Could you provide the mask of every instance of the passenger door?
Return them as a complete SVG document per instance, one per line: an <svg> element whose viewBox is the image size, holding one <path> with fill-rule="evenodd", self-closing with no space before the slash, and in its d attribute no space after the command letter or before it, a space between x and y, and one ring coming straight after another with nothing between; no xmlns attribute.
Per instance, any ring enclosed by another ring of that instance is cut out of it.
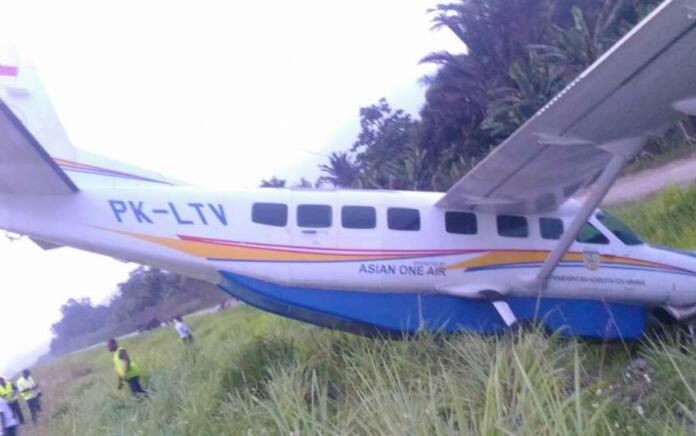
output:
<svg viewBox="0 0 696 436"><path fill-rule="evenodd" d="M274 190L268 189L264 196L250 205L250 216L244 217L249 224L240 227L234 239L247 242L239 249L241 258L249 261L237 263L236 268L242 272L246 272L252 276L277 283L289 283L289 270L284 251L290 243L290 231L288 198L282 190Z"/></svg>
<svg viewBox="0 0 696 436"><path fill-rule="evenodd" d="M345 281L350 284L350 289L357 290L377 291L382 289L382 281L390 279L384 275L374 273L380 266L390 263L383 260L382 230L377 227L381 220L380 210L374 206L375 202L373 198L365 199L356 196L354 192L338 192L338 198L340 202L336 212L338 221L336 225L338 246L349 261L339 263L334 271L342 276ZM384 223L379 224L384 227Z"/></svg>
<svg viewBox="0 0 696 436"><path fill-rule="evenodd" d="M291 238L294 252L293 259L290 263L291 280L293 284L314 287L323 286L334 282L330 279L331 273L326 268L340 259L340 254L336 250L338 225L335 207L335 193L314 193L299 191L293 193L293 200L290 213L291 217Z"/></svg>

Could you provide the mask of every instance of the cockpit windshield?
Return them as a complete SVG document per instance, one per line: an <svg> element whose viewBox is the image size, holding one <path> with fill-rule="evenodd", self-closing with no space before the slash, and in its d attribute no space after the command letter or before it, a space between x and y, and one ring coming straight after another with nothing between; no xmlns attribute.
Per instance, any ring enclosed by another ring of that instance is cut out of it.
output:
<svg viewBox="0 0 696 436"><path fill-rule="evenodd" d="M640 245L644 243L629 227L614 216L603 211L601 211L596 214L596 218L619 239L626 245Z"/></svg>

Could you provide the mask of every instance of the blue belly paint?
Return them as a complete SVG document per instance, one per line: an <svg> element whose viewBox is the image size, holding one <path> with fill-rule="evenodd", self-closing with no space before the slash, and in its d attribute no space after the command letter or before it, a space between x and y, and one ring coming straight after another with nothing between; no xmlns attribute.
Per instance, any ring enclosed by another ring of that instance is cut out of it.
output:
<svg viewBox="0 0 696 436"><path fill-rule="evenodd" d="M483 333L495 333L504 330L506 326L490 302L436 294L392 293L376 293L360 291L347 291L284 286L228 272L222 271L223 282L219 286L227 293L249 304L269 312L321 326L338 329L365 335L390 335L411 334L422 330L438 332L455 332L468 330ZM551 331L558 331L559 335L609 339L635 339L641 336L646 322L646 308L639 306L595 301L523 297L511 297L506 300L519 320L541 320Z"/></svg>

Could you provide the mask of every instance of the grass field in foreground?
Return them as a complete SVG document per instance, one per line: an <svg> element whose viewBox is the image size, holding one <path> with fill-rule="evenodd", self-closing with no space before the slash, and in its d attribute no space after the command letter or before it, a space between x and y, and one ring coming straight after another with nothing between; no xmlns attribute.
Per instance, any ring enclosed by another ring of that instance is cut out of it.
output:
<svg viewBox="0 0 696 436"><path fill-rule="evenodd" d="M190 319L197 338L194 348L182 346L171 328L142 335L124 343L143 372L143 381L150 393L150 399L137 402L125 390L117 392L111 354L100 348L60 359L35 369L35 377L44 390L45 417L40 429L22 428L23 434L88 435L167 435L270 434L295 435L362 434L419 435L444 434L696 434L696 346L682 343L678 334L660 340L649 337L638 343L587 343L530 333L500 337L469 334L445 337L424 336L399 341L370 339L322 329L267 314L245 306L224 312ZM695 187L684 192L671 188L658 197L616 210L653 243L671 243L682 248L696 248Z"/></svg>
<svg viewBox="0 0 696 436"><path fill-rule="evenodd" d="M643 237L647 241L654 244L689 250L696 250L696 183L687 188L680 188L676 186L670 186L657 195L650 198L628 203L612 210Z"/></svg>

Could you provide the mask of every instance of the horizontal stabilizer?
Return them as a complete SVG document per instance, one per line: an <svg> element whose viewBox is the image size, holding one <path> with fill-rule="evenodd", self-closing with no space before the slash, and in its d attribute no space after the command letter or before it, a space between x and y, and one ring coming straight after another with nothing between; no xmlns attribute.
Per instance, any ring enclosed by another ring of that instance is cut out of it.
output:
<svg viewBox="0 0 696 436"><path fill-rule="evenodd" d="M14 193L39 195L62 194L69 194L79 191L76 186L65 173L57 165L44 149L4 102L0 99L0 193Z"/></svg>
<svg viewBox="0 0 696 436"><path fill-rule="evenodd" d="M63 247L63 245L53 243L41 240L40 239L30 238L34 243L44 250L50 250L58 248Z"/></svg>
<svg viewBox="0 0 696 436"><path fill-rule="evenodd" d="M12 48L3 47L0 51L0 193L35 195L68 194L78 191L77 187L61 168L55 163L52 157L70 158L74 156L74 150L41 84L36 71L31 65L22 61Z"/></svg>

